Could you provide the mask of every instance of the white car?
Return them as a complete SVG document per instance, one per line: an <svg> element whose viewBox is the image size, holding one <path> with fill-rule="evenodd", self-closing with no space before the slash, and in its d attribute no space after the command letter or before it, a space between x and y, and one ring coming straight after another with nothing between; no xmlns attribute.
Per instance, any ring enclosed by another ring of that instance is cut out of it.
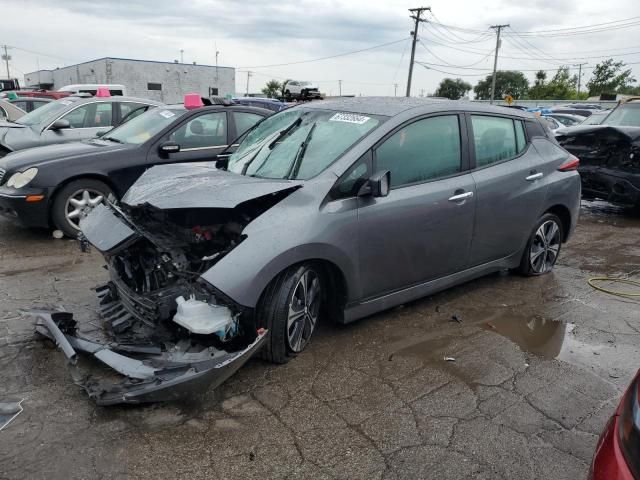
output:
<svg viewBox="0 0 640 480"><path fill-rule="evenodd" d="M299 99L322 98L319 89L318 85L307 81L298 81L292 80L287 83L285 89L285 98L290 99Z"/></svg>

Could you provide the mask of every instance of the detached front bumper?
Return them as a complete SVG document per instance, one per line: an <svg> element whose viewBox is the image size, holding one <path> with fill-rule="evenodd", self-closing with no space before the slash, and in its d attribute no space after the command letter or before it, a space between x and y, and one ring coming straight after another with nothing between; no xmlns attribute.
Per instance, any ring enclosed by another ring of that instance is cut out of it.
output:
<svg viewBox="0 0 640 480"><path fill-rule="evenodd" d="M36 320L36 332L54 341L77 370L78 352L88 353L118 374L119 380L98 379L88 375L74 375L74 379L98 405L135 404L174 400L205 392L209 388L216 388L246 363L262 346L268 332L260 329L254 341L243 349L232 353L211 348L195 353L188 351L191 344L188 338L165 350L162 345L104 342L92 340L79 333L72 313L65 312L34 310L25 313Z"/></svg>
<svg viewBox="0 0 640 480"><path fill-rule="evenodd" d="M49 193L47 189L30 188L17 190L5 187L0 187L0 215L17 220L24 225L28 227L49 227Z"/></svg>

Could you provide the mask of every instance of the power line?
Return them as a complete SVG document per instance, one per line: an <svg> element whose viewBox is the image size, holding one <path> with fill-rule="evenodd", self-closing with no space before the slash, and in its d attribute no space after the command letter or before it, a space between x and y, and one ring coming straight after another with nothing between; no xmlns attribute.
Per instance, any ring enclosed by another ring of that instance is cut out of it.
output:
<svg viewBox="0 0 640 480"><path fill-rule="evenodd" d="M455 67L460 68L466 68L474 66L482 62L486 59L492 54L494 53L494 49L489 50L484 57L477 61L470 64L461 66L452 64L437 55L426 46L422 40L419 40L419 44L429 53L434 57L439 60L446 64L445 66Z"/></svg>
<svg viewBox="0 0 640 480"><path fill-rule="evenodd" d="M285 63L277 64L237 67L243 69L251 69L262 68L277 67L309 63L331 59L350 55L364 52L400 43L406 41L406 38L362 49L342 53L324 57Z"/></svg>

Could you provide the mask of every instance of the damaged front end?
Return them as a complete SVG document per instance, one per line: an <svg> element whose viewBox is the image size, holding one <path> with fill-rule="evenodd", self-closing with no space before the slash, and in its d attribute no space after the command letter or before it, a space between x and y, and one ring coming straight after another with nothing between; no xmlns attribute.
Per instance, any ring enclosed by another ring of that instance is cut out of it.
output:
<svg viewBox="0 0 640 480"><path fill-rule="evenodd" d="M144 175L119 204L99 205L81 223L80 244L84 248L91 244L103 254L111 281L97 289L103 325L99 332L85 332L68 312L28 311L36 320L36 331L54 341L73 364L77 361L77 352L88 353L119 375L117 380L78 376L74 378L98 404L137 403L173 400L218 386L244 364L263 344L267 332L257 327L252 310L235 303L200 277L243 240L244 227L299 186L292 182L267 182L254 189L253 180L233 179L228 173L193 167L182 172L173 170L171 190L163 189L161 183L167 177L155 167ZM211 184L228 187L215 190Z"/></svg>
<svg viewBox="0 0 640 480"><path fill-rule="evenodd" d="M579 172L581 176L583 196L587 198L596 198L606 200L615 204L640 206L640 127L619 127L600 125L595 126L570 128L556 136L560 145L580 159Z"/></svg>

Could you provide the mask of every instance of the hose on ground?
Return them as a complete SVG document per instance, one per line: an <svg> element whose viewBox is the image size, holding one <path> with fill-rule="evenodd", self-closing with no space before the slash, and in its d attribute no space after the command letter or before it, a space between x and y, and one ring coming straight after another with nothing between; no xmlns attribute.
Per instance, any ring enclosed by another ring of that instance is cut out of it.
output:
<svg viewBox="0 0 640 480"><path fill-rule="evenodd" d="M632 285L640 289L640 281L631 280L622 278L602 277L593 277L588 279L588 284L593 288L602 292L613 295L623 297L640 297L640 291L635 292L621 291L614 290L595 284L601 282L607 282L620 283L628 285Z"/></svg>

